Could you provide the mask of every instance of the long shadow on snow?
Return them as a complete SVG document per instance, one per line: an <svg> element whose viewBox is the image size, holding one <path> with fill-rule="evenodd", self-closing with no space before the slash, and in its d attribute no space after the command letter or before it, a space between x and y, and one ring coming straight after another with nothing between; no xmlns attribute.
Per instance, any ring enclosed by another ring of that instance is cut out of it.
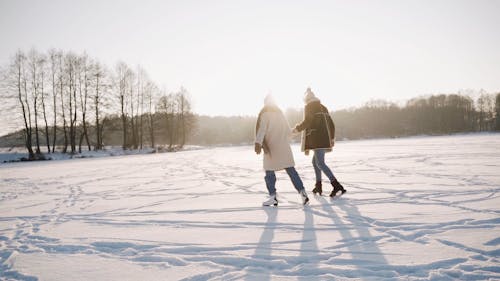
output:
<svg viewBox="0 0 500 281"><path fill-rule="evenodd" d="M278 208L274 208L264 207L264 212L265 210L267 216L267 220L260 238L254 253L252 257L254 259L272 261L272 241L274 237L274 231L276 228L276 224L278 212ZM270 280L272 268L265 268L252 268L248 273L245 279L246 281L255 280Z"/></svg>
<svg viewBox="0 0 500 281"><path fill-rule="evenodd" d="M298 280L322 280L318 277L314 278L308 273L312 273L316 272L318 259L319 251L317 244L316 229L314 225L314 215L309 207L305 207L304 212L304 225L302 241L300 251L300 256L299 258L302 264L300 268L303 274Z"/></svg>
<svg viewBox="0 0 500 281"><path fill-rule="evenodd" d="M351 278L358 278L364 276L373 275L380 277L386 277L393 274L386 272L379 272L379 275L374 271L387 269L388 263L384 255L376 244L376 239L371 235L367 226L352 219L362 217L358 208L341 199L335 201L337 206L346 212L352 226L339 228L344 244L340 247L347 247L352 257L352 260L340 259L334 259L335 262L347 265L352 265L356 267L357 271L346 271L335 273L336 276L339 273ZM322 209L327 213L334 224L338 226L344 225L347 223L333 210L331 202L320 196L318 199L321 203Z"/></svg>
<svg viewBox="0 0 500 281"><path fill-rule="evenodd" d="M253 259L257 259L264 262L260 262L257 264L266 264L265 262L268 261L268 266L255 268L251 268L246 276L245 280L270 280L273 272L275 269L279 270L284 268L274 268L272 253L273 246L274 232L277 226L277 222L278 208L263 208L267 216L267 220L255 251L252 257ZM302 264L298 269L300 273L291 275L299 276L299 280L313 280L312 277L315 273L316 265L318 258L319 251L318 249L314 223L314 216L312 211L307 207L304 211L304 218L303 235L301 240L300 255L298 258L293 261L293 264Z"/></svg>

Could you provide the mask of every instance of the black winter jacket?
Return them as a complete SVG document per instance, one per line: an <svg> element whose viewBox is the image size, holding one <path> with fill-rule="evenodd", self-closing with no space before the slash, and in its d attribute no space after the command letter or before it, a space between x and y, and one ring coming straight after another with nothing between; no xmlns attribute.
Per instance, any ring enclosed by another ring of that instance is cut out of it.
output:
<svg viewBox="0 0 500 281"><path fill-rule="evenodd" d="M313 149L317 149L321 148L326 149L330 149L334 146L335 126L327 108L320 103L320 101L314 101L306 104L304 111L304 120L295 127L299 132L304 131L302 139L302 151L306 151Z"/></svg>

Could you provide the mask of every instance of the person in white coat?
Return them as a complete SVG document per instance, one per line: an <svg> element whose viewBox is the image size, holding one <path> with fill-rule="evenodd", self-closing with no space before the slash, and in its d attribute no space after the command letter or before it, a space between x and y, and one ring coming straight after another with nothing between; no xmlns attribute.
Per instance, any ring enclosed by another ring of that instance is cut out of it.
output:
<svg viewBox="0 0 500 281"><path fill-rule="evenodd" d="M272 96L268 95L265 99L263 108L259 114L256 125L255 151L258 155L264 150L263 165L265 172L265 181L270 197L267 201L263 202L263 206L277 206L278 204L275 185L276 181L275 171L285 170L289 176L295 188L302 197L302 203L305 205L310 201L306 193L301 179L294 167L295 165L292 151L290 146L291 130L285 116L276 104Z"/></svg>

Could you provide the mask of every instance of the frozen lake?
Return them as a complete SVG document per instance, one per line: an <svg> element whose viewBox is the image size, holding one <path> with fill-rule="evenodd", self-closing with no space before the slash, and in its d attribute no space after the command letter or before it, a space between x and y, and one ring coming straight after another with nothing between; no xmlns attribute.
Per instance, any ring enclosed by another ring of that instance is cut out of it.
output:
<svg viewBox="0 0 500 281"><path fill-rule="evenodd" d="M309 193L312 205L303 207L285 172L278 172L277 190L281 202L279 207L260 207L266 196L261 156L254 155L253 147L218 148L174 153L8 164L0 164L0 280L334 280L338 279L387 280L467 280L500 279L500 134L473 135L338 142L332 153L327 154L326 161L349 192L339 198L313 196L314 175L309 156L304 155L294 146L297 168ZM332 189L324 182L325 195Z"/></svg>

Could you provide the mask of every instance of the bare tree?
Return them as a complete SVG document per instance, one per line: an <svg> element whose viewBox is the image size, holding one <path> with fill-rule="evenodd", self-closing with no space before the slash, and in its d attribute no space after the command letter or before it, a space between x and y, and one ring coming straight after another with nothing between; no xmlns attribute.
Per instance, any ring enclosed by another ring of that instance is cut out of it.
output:
<svg viewBox="0 0 500 281"><path fill-rule="evenodd" d="M137 103L138 97L139 89L138 89L140 82L138 79L136 83L137 90L136 92L131 82L130 85L129 89L130 119L132 137L132 140L131 145L133 149L137 149L138 147L137 114L136 109L137 111L136 101ZM131 77L130 82L134 81L135 75L131 70L130 79ZM138 94L134 96L134 92Z"/></svg>
<svg viewBox="0 0 500 281"><path fill-rule="evenodd" d="M158 128L155 124L166 124L165 129L170 149L175 145L182 147L186 142L192 126L191 104L186 90L182 88L176 93L164 95L163 100L159 100L160 90L150 79L144 69L138 65L136 74L123 62L117 64L115 75L108 75L105 66L89 58L86 54L78 55L71 52L63 52L52 49L44 54L32 49L26 56L21 50L15 56L7 72L3 72L6 78L0 79L0 86L8 91L2 91L2 97L10 97L11 106L16 103L23 115L25 145L32 159L43 156L39 146L45 141L48 153L55 152L56 146L61 144L60 139L64 140L62 152L67 154L69 146L71 153L81 152L85 141L90 151L94 142L90 140L95 127L95 150L102 149L104 144L104 122L111 132L119 127L120 120L123 134L122 148L143 148L148 141L154 148L157 141L155 133ZM88 119L91 114L95 114L95 124ZM106 141L113 142L113 133ZM1 108L7 108L6 102ZM110 102L115 103L109 108ZM45 134L45 139L40 134ZM111 101L115 96L116 100Z"/></svg>
<svg viewBox="0 0 500 281"><path fill-rule="evenodd" d="M49 128L47 118L47 113L45 100L46 98L46 94L44 90L45 73L46 69L46 59L45 55L42 55L39 61L40 65L39 70L40 68L40 82L42 109L43 116L45 128L45 134L47 149L47 153L51 153L50 143L50 139Z"/></svg>
<svg viewBox="0 0 500 281"><path fill-rule="evenodd" d="M24 123L24 128L23 133L25 145L29 155L29 159L34 159L35 155L32 148L32 136L31 117L29 108L27 88L26 73L26 57L24 53L20 50L18 50L13 59L13 61L10 67L8 76L8 80L11 85L15 86L11 88L17 93L17 97L21 111Z"/></svg>
<svg viewBox="0 0 500 281"><path fill-rule="evenodd" d="M144 96L145 86L147 85L148 81L147 73L146 72L142 67L138 66L137 73L137 114L139 117L138 123L136 127L138 127L138 133L137 131L139 146L140 149L144 148L143 147L143 124L144 102Z"/></svg>
<svg viewBox="0 0 500 281"><path fill-rule="evenodd" d="M81 148L83 140L85 137L89 152L91 149L88 133L87 122L86 118L87 108L87 103L89 95L90 87L90 72L88 58L86 53L79 59L81 68L79 74L79 88L80 108L82 119L82 125L83 129L79 141L79 151L81 154ZM81 89L83 84L83 90Z"/></svg>
<svg viewBox="0 0 500 281"><path fill-rule="evenodd" d="M135 148L139 147L141 149L143 148L144 134L144 122L145 102L146 96L151 89L152 85L147 73L141 66L138 66L136 76L136 89L135 96L130 98L136 103L135 109L135 113L133 113L133 121L132 125L135 130L136 141L134 144Z"/></svg>
<svg viewBox="0 0 500 281"><path fill-rule="evenodd" d="M186 143L188 137L194 127L194 117L191 111L191 104L187 90L185 88L181 87L180 91L176 93L172 93L168 95L163 94L160 98L157 105L157 109L165 123L165 130L167 137L169 149L173 148L174 144L177 144L179 148L182 148Z"/></svg>
<svg viewBox="0 0 500 281"><path fill-rule="evenodd" d="M106 73L102 66L99 62L95 62L92 69L93 71L93 77L95 77L94 83L95 87L94 95L93 95L95 118L95 133L96 137L95 150L99 150L103 148L102 128L100 116L101 112L102 98L102 94L105 87L104 83L103 83L106 77Z"/></svg>
<svg viewBox="0 0 500 281"><path fill-rule="evenodd" d="M496 94L495 103L495 108L496 122L495 129L496 131L500 131L500 93L498 93Z"/></svg>
<svg viewBox="0 0 500 281"><path fill-rule="evenodd" d="M0 112L8 113L17 112L20 107L18 99L18 90L16 86L17 82L14 64L10 64L3 66L0 65L0 100L2 101L0 104ZM20 121L22 121L17 114L2 114L0 117L0 121L6 130L18 130L21 125ZM14 56L11 61L14 62ZM24 145L24 138L23 143Z"/></svg>
<svg viewBox="0 0 500 281"><path fill-rule="evenodd" d="M177 114L178 112L178 125L177 127L179 131L180 140L179 141L179 146L182 148L185 144L188 136L192 128L193 123L191 111L191 102L187 90L182 86L180 90L175 96L177 101L176 103L178 107Z"/></svg>
<svg viewBox="0 0 500 281"><path fill-rule="evenodd" d="M175 95L171 93L172 94L166 95L162 95L159 100L157 107L158 111L164 116L165 124L165 130L167 137L168 141L169 149L172 149L175 142L177 138L177 132L175 120L176 116L176 100Z"/></svg>
<svg viewBox="0 0 500 281"><path fill-rule="evenodd" d="M63 122L64 144L62 152L66 154L69 143L69 140L67 128L66 110L65 97L65 93L64 88L66 76L65 73L64 63L65 57L64 59L64 54L61 52L57 57L59 70L58 75L58 85L60 97L61 107L61 115Z"/></svg>
<svg viewBox="0 0 500 281"><path fill-rule="evenodd" d="M52 85L53 117L53 123L52 148L52 152L55 152L55 149L57 137L57 81L56 79L57 75L57 66L61 56L61 52L57 52L55 49L51 49L49 52L50 67L51 81Z"/></svg>
<svg viewBox="0 0 500 281"><path fill-rule="evenodd" d="M148 104L147 114L148 118L148 124L149 134L151 146L153 149L155 146L155 140L154 119L154 105L156 101L156 97L159 90L157 86L151 81L148 81L147 86L146 84L145 96L147 100Z"/></svg>
<svg viewBox="0 0 500 281"><path fill-rule="evenodd" d="M76 100L77 87L76 83L77 81L78 63L76 55L72 53L68 53L65 57L65 66L67 83L67 87L68 105L70 122L69 133L69 138L72 155L76 152L76 136L77 106L77 98Z"/></svg>
<svg viewBox="0 0 500 281"><path fill-rule="evenodd" d="M481 90L481 93L479 97L478 96L477 105L478 113L479 131L483 131L486 130L486 126L487 112L487 102L488 98L486 93L485 92Z"/></svg>
<svg viewBox="0 0 500 281"><path fill-rule="evenodd" d="M487 94L486 99L486 116L487 122L486 120L487 130L489 131L494 130L495 124L495 119L494 121L495 115L495 95L493 94Z"/></svg>
<svg viewBox="0 0 500 281"><path fill-rule="evenodd" d="M35 49L31 49L28 55L28 59L30 75L30 86L31 96L33 100L34 119L35 127L36 152L37 156L41 154L40 147L39 135L38 122L38 104L40 92L40 79L38 75L39 73L38 67L39 65L39 53ZM26 102L29 103L28 99Z"/></svg>
<svg viewBox="0 0 500 281"><path fill-rule="evenodd" d="M120 105L121 113L122 124L123 136L123 141L122 148L125 149L128 147L127 142L128 141L127 134L127 116L126 111L127 103L126 105L127 100L127 96L130 92L129 89L130 79L132 72L128 66L124 62L119 62L116 67L116 73L117 93Z"/></svg>

